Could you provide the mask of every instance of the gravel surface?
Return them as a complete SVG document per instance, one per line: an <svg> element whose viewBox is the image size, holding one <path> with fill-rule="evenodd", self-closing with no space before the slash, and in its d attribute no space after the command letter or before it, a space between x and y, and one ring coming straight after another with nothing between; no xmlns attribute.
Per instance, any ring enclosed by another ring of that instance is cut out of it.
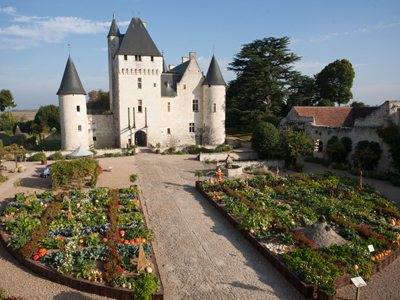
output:
<svg viewBox="0 0 400 300"><path fill-rule="evenodd" d="M214 166L200 163L191 155L183 155L167 156L142 153L133 157L99 159L101 165L105 170L112 165L112 172L105 172L99 178L98 187L130 187L129 174L139 174L138 184L143 196L145 213L150 226L154 231L156 239L154 246L164 287L166 300L185 299L305 299L210 205L194 188L195 177L194 173L198 170L206 171ZM103 297L80 292L52 282L40 277L18 264L0 244L0 286L7 290L9 295L22 296L27 299L108 299ZM11 174L8 182L0 184L0 209L18 192L41 192L51 187L51 181L37 176L43 168L38 162L23 163L28 169L24 174ZM361 289L361 299L400 299L399 287L400 277L397 271L400 261L398 260L383 272L374 276L372 282L367 282L368 286ZM400 189L383 181L363 179L363 183L373 183L375 187L388 197L400 203ZM338 290L338 299L355 299L356 290L352 285ZM320 171L327 169L320 165L306 163L305 172ZM11 185L18 177L23 178L21 187L16 188ZM285 172L281 171L280 175L285 176Z"/></svg>

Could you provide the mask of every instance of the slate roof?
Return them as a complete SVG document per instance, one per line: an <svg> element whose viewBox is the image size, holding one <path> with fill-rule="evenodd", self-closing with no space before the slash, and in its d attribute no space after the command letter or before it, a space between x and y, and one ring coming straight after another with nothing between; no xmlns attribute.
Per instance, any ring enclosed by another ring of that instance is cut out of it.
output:
<svg viewBox="0 0 400 300"><path fill-rule="evenodd" d="M162 56L158 49L151 38L140 18L136 17L133 17L129 26L122 41L119 49L116 55L132 55L155 56Z"/></svg>
<svg viewBox="0 0 400 300"><path fill-rule="evenodd" d="M113 19L109 32L107 36L107 38L111 36L120 36L120 32L115 19Z"/></svg>
<svg viewBox="0 0 400 300"><path fill-rule="evenodd" d="M83 87L73 62L71 56L69 56L64 73L57 95L68 94L79 94L86 95L86 93Z"/></svg>
<svg viewBox="0 0 400 300"><path fill-rule="evenodd" d="M206 77L203 83L203 85L226 85L226 84L221 73L218 63L215 57L215 55L213 55Z"/></svg>
<svg viewBox="0 0 400 300"><path fill-rule="evenodd" d="M302 106L294 106L295 110L302 116L314 116L315 124L320 126L343 127L353 127L356 118L364 118L373 112L378 107L355 107L357 108L349 107L324 107Z"/></svg>
<svg viewBox="0 0 400 300"><path fill-rule="evenodd" d="M165 61L165 59L163 56L163 73L164 73L168 72L168 68Z"/></svg>
<svg viewBox="0 0 400 300"><path fill-rule="evenodd" d="M181 75L183 75L185 72L188 66L190 61L189 60L175 67L168 72L169 73L177 73Z"/></svg>

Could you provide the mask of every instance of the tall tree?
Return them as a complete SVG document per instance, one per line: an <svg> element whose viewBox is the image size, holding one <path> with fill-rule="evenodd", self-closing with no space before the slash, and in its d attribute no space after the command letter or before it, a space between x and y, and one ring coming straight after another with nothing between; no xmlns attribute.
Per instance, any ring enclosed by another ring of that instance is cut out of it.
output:
<svg viewBox="0 0 400 300"><path fill-rule="evenodd" d="M276 116L280 116L281 109L284 99L290 92L288 87L295 76L300 73L292 70L294 61L295 62L301 58L288 50L288 45L290 41L289 37L278 38L270 37L260 40L256 40L249 44L243 45L241 50L234 58L228 69L234 71L238 77L231 82L227 94L227 115L232 112L236 113L240 113L239 124L255 124L271 113Z"/></svg>
<svg viewBox="0 0 400 300"><path fill-rule="evenodd" d="M8 107L9 108L10 124L11 122L11 117L10 110L12 106L13 108L17 106L14 102L14 98L10 90L6 89L2 89L0 93L0 110L3 111Z"/></svg>
<svg viewBox="0 0 400 300"><path fill-rule="evenodd" d="M110 108L109 96L109 92L105 92L100 89L97 91L94 90L88 93L89 97L89 99L87 103L87 108L90 109L102 109L109 110Z"/></svg>
<svg viewBox="0 0 400 300"><path fill-rule="evenodd" d="M336 103L340 106L342 104L347 104L353 97L351 90L355 74L354 70L351 63L345 59L341 59L329 64L318 74L316 76L316 84L319 92L322 99L329 99L331 102Z"/></svg>
<svg viewBox="0 0 400 300"><path fill-rule="evenodd" d="M315 79L306 75L297 74L293 79L291 84L289 88L291 92L286 101L288 106L289 110L294 106L314 106L317 102L315 86Z"/></svg>
<svg viewBox="0 0 400 300"><path fill-rule="evenodd" d="M50 131L53 127L56 128L58 132L59 130L60 132L60 118L59 107L54 105L49 105L45 106L41 106L35 116L34 121L35 124L41 127L40 131L42 131L44 127L49 127Z"/></svg>

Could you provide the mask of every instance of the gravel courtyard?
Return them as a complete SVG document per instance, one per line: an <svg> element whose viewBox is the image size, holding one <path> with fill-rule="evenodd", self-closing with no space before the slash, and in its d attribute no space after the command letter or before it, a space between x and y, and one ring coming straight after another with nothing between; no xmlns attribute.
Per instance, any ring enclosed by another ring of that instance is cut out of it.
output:
<svg viewBox="0 0 400 300"><path fill-rule="evenodd" d="M305 299L255 250L251 246L194 188L195 177L194 173L198 170L205 172L214 166L203 164L195 160L193 155L183 155L167 156L142 153L134 157L112 158L100 158L100 164L105 170L112 166L112 172L105 172L99 178L98 187L126 187L130 185L129 174L139 174L138 184L143 196L145 213L150 226L154 230L156 241L154 245L167 300L184 299ZM108 299L103 297L83 293L51 282L36 275L20 265L0 245L0 285L11 294L30 299ZM16 192L41 192L51 187L50 179L39 178L38 174L43 168L38 162L23 163L28 169L24 174L11 174L9 182L0 184L0 208L3 208ZM400 266L399 259L384 272L373 277L373 281L361 290L361 299L400 299L399 290L400 274L396 271ZM386 195L398 203L400 202L400 189L392 186L388 183L375 180L363 179L364 183L371 182ZM352 285L338 290L338 299L355 299L356 290ZM323 166L306 163L305 172L325 170ZM22 187L15 188L12 184L18 177L22 178ZM279 174L284 176L284 171Z"/></svg>

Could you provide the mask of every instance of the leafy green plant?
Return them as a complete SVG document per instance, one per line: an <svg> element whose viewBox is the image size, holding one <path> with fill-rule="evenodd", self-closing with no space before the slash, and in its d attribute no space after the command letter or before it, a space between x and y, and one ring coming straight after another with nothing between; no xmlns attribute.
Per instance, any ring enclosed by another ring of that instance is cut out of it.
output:
<svg viewBox="0 0 400 300"><path fill-rule="evenodd" d="M90 272L95 266L94 262L90 260L84 260L83 262L77 265L76 270L77 268L77 273L76 278L78 279L82 277L82 278L86 278L89 277Z"/></svg>
<svg viewBox="0 0 400 300"><path fill-rule="evenodd" d="M154 274L151 273L147 274L141 274L139 278L134 281L134 286L133 288L135 292L135 299L140 300L148 300L152 299L152 294L157 291L158 286L159 288L160 282L159 280Z"/></svg>
<svg viewBox="0 0 400 300"><path fill-rule="evenodd" d="M99 234L93 234L89 236L85 239L85 245L88 247L95 246L99 245L100 241L100 239L98 235Z"/></svg>
<svg viewBox="0 0 400 300"><path fill-rule="evenodd" d="M196 172L195 175L196 176L197 176L199 181L200 181L200 177L203 177L204 176L202 170L201 172L200 170Z"/></svg>
<svg viewBox="0 0 400 300"><path fill-rule="evenodd" d="M138 176L137 174L131 174L129 178L132 183L133 183L137 180Z"/></svg>
<svg viewBox="0 0 400 300"><path fill-rule="evenodd" d="M33 161L38 161L47 160L47 159L46 155L42 152L41 153L37 153L32 156L31 159Z"/></svg>

